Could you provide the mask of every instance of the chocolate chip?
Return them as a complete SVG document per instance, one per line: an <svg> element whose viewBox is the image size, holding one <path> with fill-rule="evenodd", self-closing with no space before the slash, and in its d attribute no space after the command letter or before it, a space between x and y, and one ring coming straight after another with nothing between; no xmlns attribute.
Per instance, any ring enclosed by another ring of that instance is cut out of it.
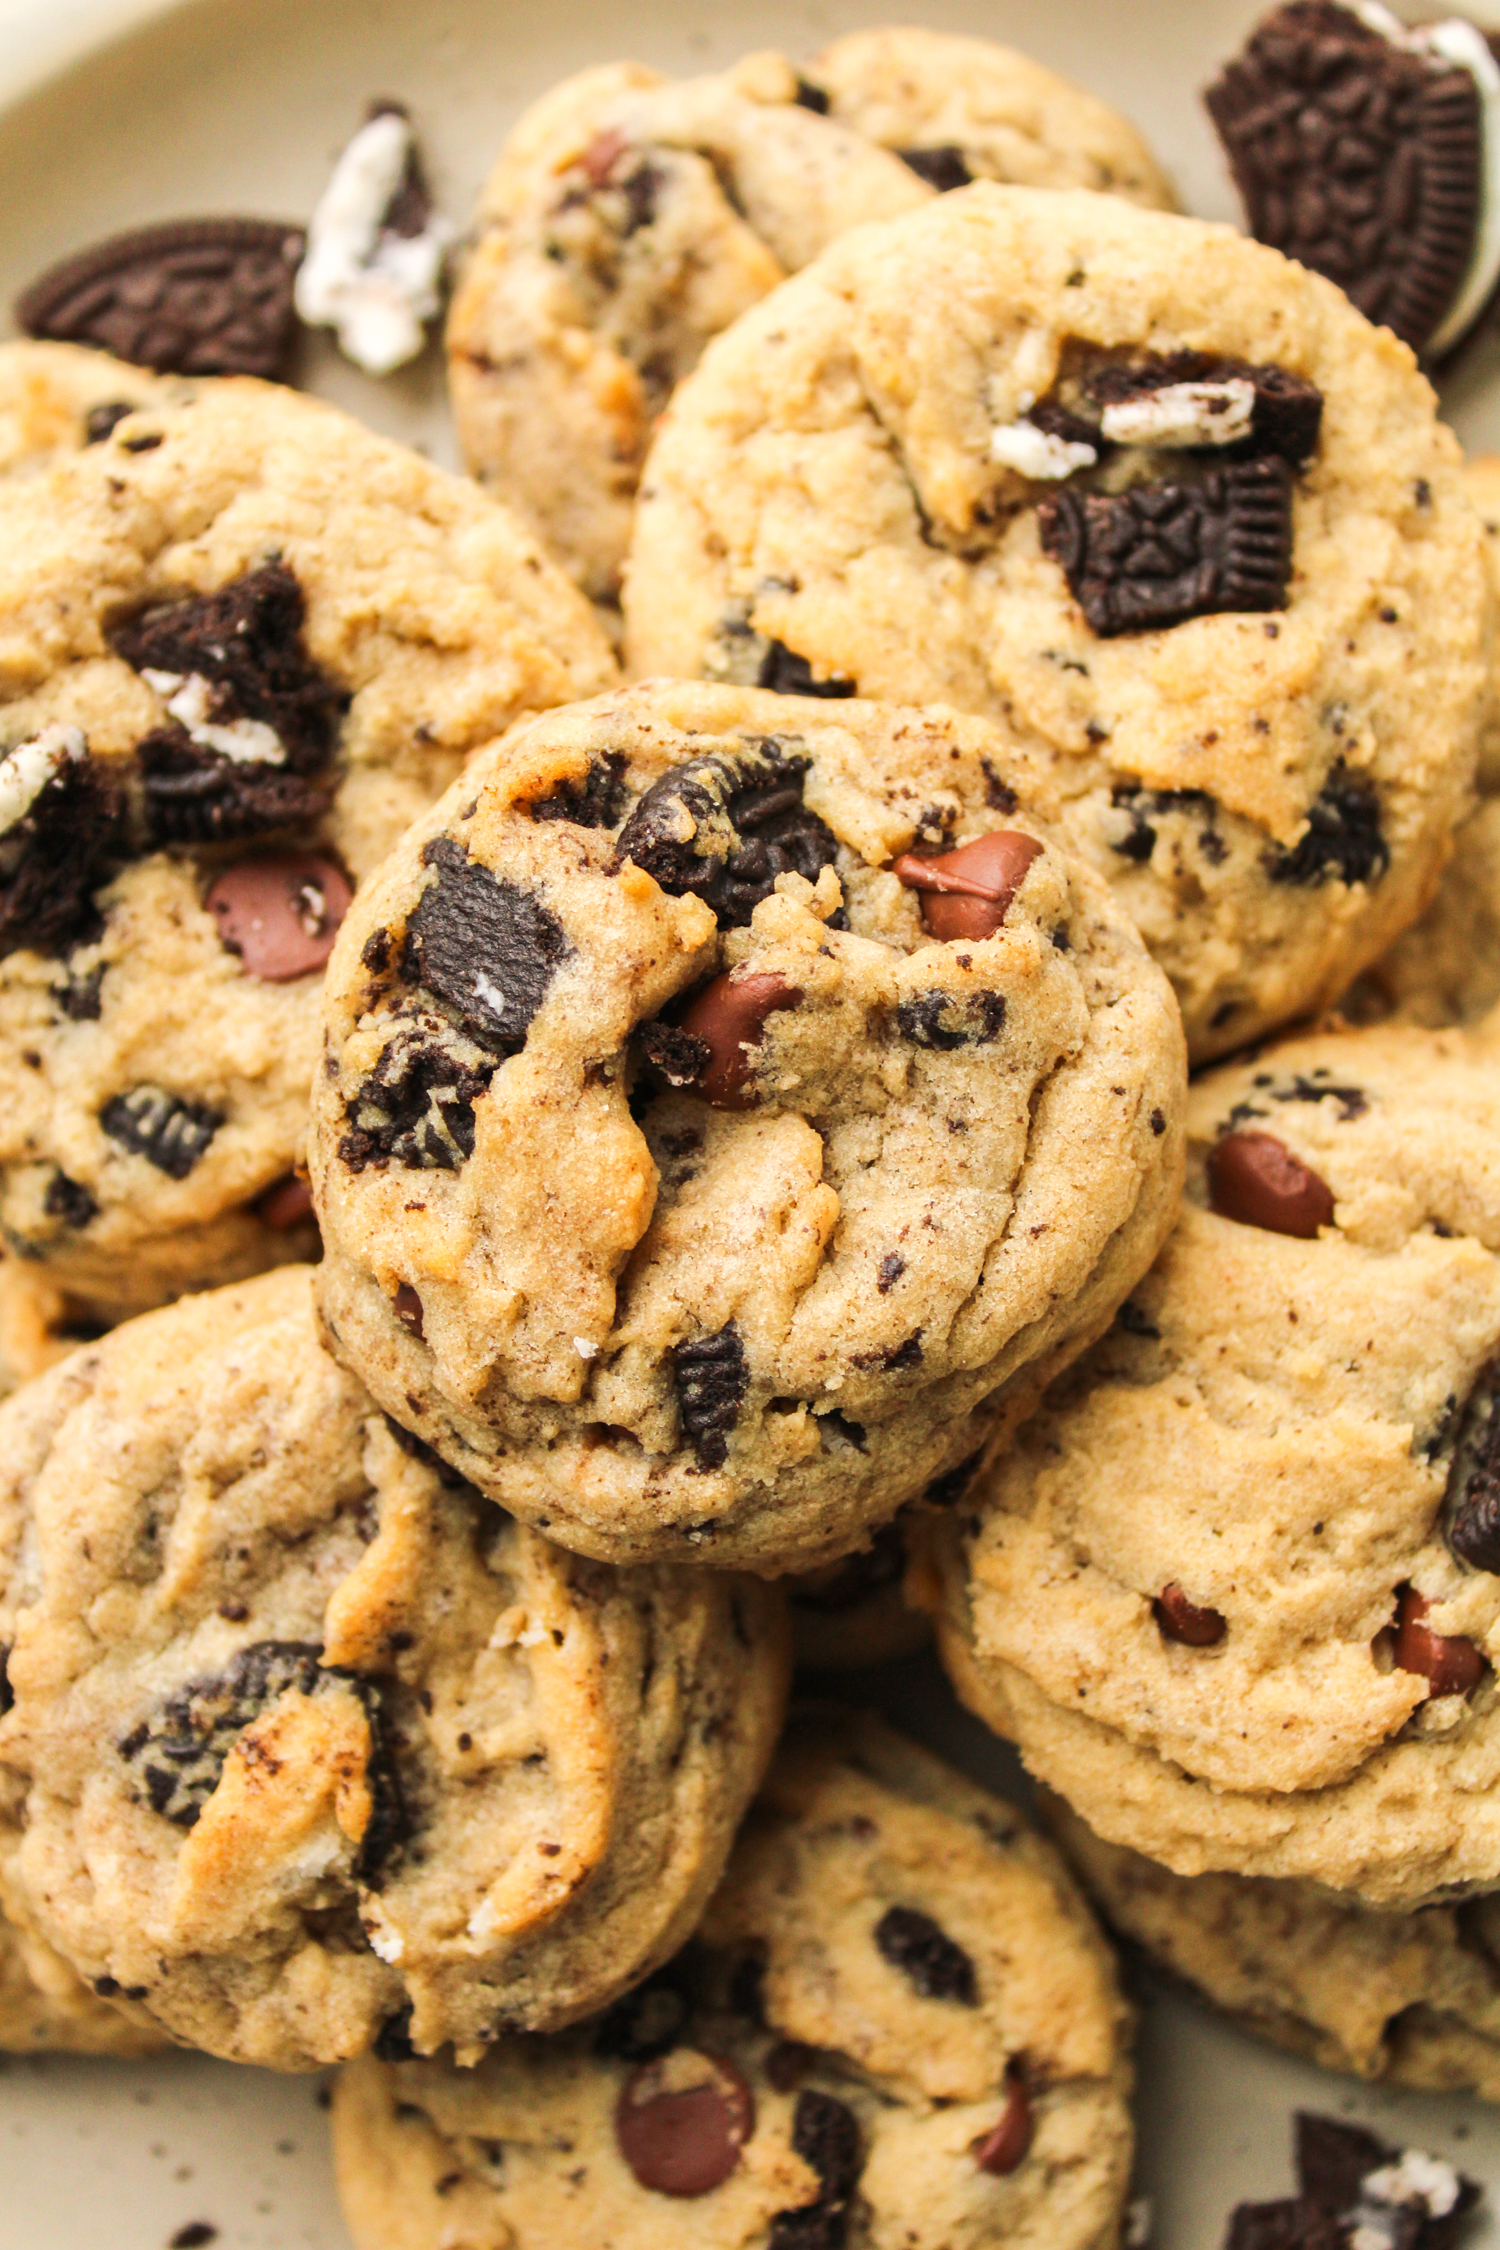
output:
<svg viewBox="0 0 1500 2250"><path fill-rule="evenodd" d="M898 148L893 151L915 173L941 194L970 185L974 177L962 148L955 144L939 144L934 146Z"/></svg>
<svg viewBox="0 0 1500 2250"><path fill-rule="evenodd" d="M880 1294L885 1295L906 1270L906 1261L899 1253L889 1252L882 1257L877 1276L877 1289Z"/></svg>
<svg viewBox="0 0 1500 2250"><path fill-rule="evenodd" d="M1500 1416L1495 1409L1500 1387L1500 1361L1492 1360L1481 1370L1462 1412L1445 1492L1444 1517L1447 1544L1455 1557L1472 1569L1500 1574Z"/></svg>
<svg viewBox="0 0 1500 2250"><path fill-rule="evenodd" d="M1032 863L1045 849L1037 839L1017 830L994 830L944 855L901 854L891 868L903 885L919 892L923 924L930 934L942 940L981 940L995 934L1003 925L1010 906Z"/></svg>
<svg viewBox="0 0 1500 2250"><path fill-rule="evenodd" d="M99 1114L104 1133L128 1152L139 1155L168 1176L179 1181L186 1179L203 1155L224 1120L221 1113L153 1086L142 1086L108 1100Z"/></svg>
<svg viewBox="0 0 1500 2250"><path fill-rule="evenodd" d="M392 1302L396 1318L408 1332L420 1340L424 1335L424 1316L422 1302L416 1289L408 1283L403 1282L398 1285Z"/></svg>
<svg viewBox="0 0 1500 2250"><path fill-rule="evenodd" d="M966 1046L990 1044L999 1036L1006 1019L1006 1001L1001 994L983 989L972 991L931 990L911 995L898 1005L896 1019L898 1031L917 1047L950 1053Z"/></svg>
<svg viewBox="0 0 1500 2250"><path fill-rule="evenodd" d="M699 2198L723 2184L738 2167L743 2145L755 2131L754 2099L741 2073L727 2059L705 2054L693 2056L694 2075L687 2078L688 2051L680 2049L674 2065L660 2060L644 2064L624 2082L615 2110L615 2135L623 2157L640 2185L650 2191L680 2198Z"/></svg>
<svg viewBox="0 0 1500 2250"><path fill-rule="evenodd" d="M1196 481L1165 479L1137 484L1120 493L1062 491L1047 497L1037 508L1042 547L1061 569L1092 630L1101 637L1164 629L1207 614L1284 609L1292 555L1291 472L1279 457L1270 456L1213 468Z"/></svg>
<svg viewBox="0 0 1500 2250"><path fill-rule="evenodd" d="M850 2205L863 2168L864 2152L858 2119L843 2101L813 2088L798 2093L793 2115L792 2150L815 2172L821 2185L815 2202L773 2216L767 2250L843 2250L848 2238Z"/></svg>
<svg viewBox="0 0 1500 2250"><path fill-rule="evenodd" d="M532 894L470 859L459 842L440 836L423 847L423 864L436 872L409 918L402 958L402 976L451 1010L464 1031L480 1046L501 1057L518 1052L560 966L572 951L558 919Z"/></svg>
<svg viewBox="0 0 1500 2250"><path fill-rule="evenodd" d="M353 894L342 871L326 857L303 854L262 855L227 867L216 877L205 898L206 909L216 920L224 947L240 956L249 975L268 982L292 981L321 969L328 959Z"/></svg>
<svg viewBox="0 0 1500 2250"><path fill-rule="evenodd" d="M1479 92L1470 70L1401 47L1334 0L1296 0L1266 19L1204 97L1225 146L1253 234L1339 284L1363 312L1420 350L1440 325L1466 276L1476 236L1483 193L1483 132Z"/></svg>
<svg viewBox="0 0 1500 2250"><path fill-rule="evenodd" d="M674 1964L621 1998L599 2018L592 2047L595 2055L638 2063L656 2060L675 2049L684 2037L690 2010Z"/></svg>
<svg viewBox="0 0 1500 2250"><path fill-rule="evenodd" d="M84 752L81 756L64 756L22 815L0 835L0 959L22 948L53 955L96 937L103 925L92 895L124 845L125 801L107 767Z"/></svg>
<svg viewBox="0 0 1500 2250"><path fill-rule="evenodd" d="M107 441L120 422L137 410L130 401L117 401L98 404L88 409L84 421L85 442L88 447Z"/></svg>
<svg viewBox="0 0 1500 2250"><path fill-rule="evenodd" d="M924 1998L953 2001L968 2007L978 2006L978 1992L974 1966L968 1954L950 1938L931 1917L917 1909L898 1905L888 1908L875 1927L874 1940L881 1957L904 1974L917 1992Z"/></svg>
<svg viewBox="0 0 1500 2250"><path fill-rule="evenodd" d="M1292 848L1273 846L1266 861L1271 881L1312 888L1333 877L1349 885L1376 881L1390 867L1390 849L1383 836L1380 800L1375 785L1365 776L1350 772L1341 758L1333 768L1308 813L1308 828Z"/></svg>
<svg viewBox="0 0 1500 2250"><path fill-rule="evenodd" d="M91 1192L59 1169L55 1169L44 1196L44 1209L47 1215L57 1219L69 1229L80 1230L86 1227L97 1214L98 1205Z"/></svg>
<svg viewBox="0 0 1500 2250"><path fill-rule="evenodd" d="M1325 1182L1279 1140L1263 1131L1232 1132L1219 1140L1207 1156L1207 1175L1212 1209L1220 1215L1243 1224L1302 1239L1315 1239L1321 1227L1334 1223L1335 1198Z"/></svg>
<svg viewBox="0 0 1500 2250"><path fill-rule="evenodd" d="M1395 1665L1400 1670L1427 1678L1431 1696L1470 1695L1484 1674L1487 1663L1479 1647L1464 1637L1438 1635L1426 1622L1431 1604L1409 1584L1398 1591L1394 1652Z"/></svg>
<svg viewBox="0 0 1500 2250"><path fill-rule="evenodd" d="M1086 394L1098 408L1148 398L1155 392L1180 385L1209 386L1249 382L1254 394L1249 436L1215 451L1230 459L1276 454L1295 470L1303 467L1318 449L1325 401L1316 385L1274 364L1250 362L1192 350L1152 356L1140 362L1109 362L1093 370L1085 380ZM1032 408L1030 419L1036 421L1042 408Z"/></svg>
<svg viewBox="0 0 1500 2250"><path fill-rule="evenodd" d="M254 1199L251 1207L260 1222L276 1232L288 1233L315 1220L315 1213L310 1189L306 1181L293 1174L288 1174L265 1189Z"/></svg>
<svg viewBox="0 0 1500 2250"><path fill-rule="evenodd" d="M857 693L856 683L843 675L835 675L821 679L815 677L808 659L789 648L779 640L771 639L760 662L756 683L757 687L781 694L827 699L849 699Z"/></svg>
<svg viewBox="0 0 1500 2250"><path fill-rule="evenodd" d="M997 2123L975 2148L975 2161L979 2168L992 2176L1005 2177L1018 2169L1028 2153L1034 2137L1035 2123L1030 2097L1019 2075L1012 2072L1009 2078L1005 2106Z"/></svg>
<svg viewBox="0 0 1500 2250"><path fill-rule="evenodd" d="M699 993L684 1013L678 1034L681 1058L701 1050L705 1058L693 1081L696 1091L715 1109L740 1112L755 1106L759 1098L752 1083L756 1066L753 1050L761 1044L771 1014L797 1007L803 992L773 971L723 973Z"/></svg>
<svg viewBox="0 0 1500 2250"><path fill-rule="evenodd" d="M748 926L756 904L773 893L777 876L792 871L811 881L836 858L837 843L830 829L803 805L804 782L812 761L804 755L787 755L778 743L767 739L746 743L738 756L712 755L687 762L667 773L645 793L617 839L616 864L632 860L672 896L694 894L705 900L723 926Z"/></svg>
<svg viewBox="0 0 1500 2250"><path fill-rule="evenodd" d="M1201 1649L1219 1645L1227 1634L1227 1622L1223 1614L1211 1607L1195 1605L1189 1600L1180 1584L1171 1581L1152 1601L1152 1612L1163 1640Z"/></svg>
<svg viewBox="0 0 1500 2250"><path fill-rule="evenodd" d="M727 1458L729 1436L738 1422L741 1405L749 1387L750 1376L744 1346L736 1323L732 1321L710 1337L682 1340L670 1350L682 1432L703 1468L720 1468Z"/></svg>
<svg viewBox="0 0 1500 2250"><path fill-rule="evenodd" d="M430 1019L418 1023L398 1025L377 1066L346 1103L347 1131L339 1143L339 1159L352 1173L393 1162L407 1168L455 1171L473 1154L476 1135L474 1104L486 1093L496 1065L493 1058Z"/></svg>
<svg viewBox="0 0 1500 2250"><path fill-rule="evenodd" d="M204 375L252 375L274 380L284 373L293 333L292 285L306 245L301 229L247 218L203 218L155 225L109 238L55 265L24 290L13 306L17 325L31 336L99 346L123 360L164 372Z"/></svg>
<svg viewBox="0 0 1500 2250"><path fill-rule="evenodd" d="M525 808L533 820L564 821L590 829L613 829L621 819L627 794L624 776L628 760L622 752L608 752L590 762L581 786L572 780L559 781L547 796L533 801Z"/></svg>
<svg viewBox="0 0 1500 2250"><path fill-rule="evenodd" d="M643 1026L640 1035L642 1048L654 1070L672 1087L680 1089L693 1086L706 1074L713 1059L713 1052L707 1040L666 1022L656 1021Z"/></svg>
<svg viewBox="0 0 1500 2250"><path fill-rule="evenodd" d="M830 108L830 96L826 90L799 76L797 80L793 99L796 105L820 115L828 115Z"/></svg>

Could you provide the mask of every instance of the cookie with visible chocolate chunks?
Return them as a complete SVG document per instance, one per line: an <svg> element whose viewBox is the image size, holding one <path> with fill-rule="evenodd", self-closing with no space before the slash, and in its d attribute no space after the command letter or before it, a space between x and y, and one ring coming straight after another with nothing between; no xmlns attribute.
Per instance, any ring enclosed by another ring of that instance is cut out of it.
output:
<svg viewBox="0 0 1500 2250"><path fill-rule="evenodd" d="M580 1561L500 1512L382 1416L367 1393L318 1347L308 1269L289 1268L131 1321L30 1384L0 1407L0 1628L7 1706L0 1728L0 1893L13 1917L140 2024L228 2058L307 2070L370 2048L425 2054L450 2043L470 2061L505 2030L558 2027L607 2004L681 1945L714 1885L779 1728L790 1664L780 1597L757 1582L656 1568L620 1574Z"/></svg>
<svg viewBox="0 0 1500 2250"><path fill-rule="evenodd" d="M940 1645L960 1692L1107 1841L1147 1854L1177 1873L1300 1878L1399 1910L1500 1881L1500 1421L1500 1080L1492 1050L1460 1033L1389 1028L1316 1035L1268 1048L1199 1078L1189 1098L1188 1201L1165 1251L1098 1346L1069 1372L1008 1453L980 1469L955 1516L922 1518L925 1553L917 1591L938 1610Z"/></svg>
<svg viewBox="0 0 1500 2250"><path fill-rule="evenodd" d="M996 727L948 714L659 680L522 724L466 773L359 893L331 959L309 1161L326 1250L319 1297L332 1342L391 1412L508 1509L583 1552L621 1563L655 1555L779 1573L820 1567L862 1547L908 1498L969 1455L1103 1325L1160 1244L1178 1196L1183 1056L1169 989L1105 887L1062 848L1013 743Z"/></svg>
<svg viewBox="0 0 1500 2250"><path fill-rule="evenodd" d="M1333 285L1229 230L1099 197L977 183L908 216L850 234L720 337L679 391L651 455L638 509L625 601L630 670L748 681L781 648L817 686L906 701L939 701L1001 720L1052 775L1068 844L1109 880L1175 985L1196 1062L1329 1004L1422 910L1465 802L1490 706L1491 589L1480 528L1462 493L1457 448L1407 350L1366 322Z"/></svg>
<svg viewBox="0 0 1500 2250"><path fill-rule="evenodd" d="M73 344L13 340L0 344L0 480L40 475L58 459L106 440L130 413L184 401L195 388L185 381L160 377L117 360L101 351Z"/></svg>
<svg viewBox="0 0 1500 2250"><path fill-rule="evenodd" d="M561 2250L838 2250L843 2243L899 2242L915 2250L1004 2242L1047 2244L1049 2250L1106 2250L1117 2241L1130 2167L1128 2021L1107 1951L1060 1861L1017 1811L871 1719L819 1711L792 1729L694 1943L667 1969L594 2023L552 2038L503 2040L475 2071L370 2058L343 2071L334 2089L334 2150L341 2200L357 2250L436 2250L441 2241Z"/></svg>
<svg viewBox="0 0 1500 2250"><path fill-rule="evenodd" d="M529 709L608 683L615 667L585 604L503 509L322 405L258 383L135 384L146 396L94 444L78 443L76 412L120 387L110 361L29 346L6 363L18 381L36 356L74 423L51 421L55 457L45 472L0 482L0 635L12 653L0 699L0 1227L7 1249L65 1292L70 1312L103 1321L316 1249L309 1205L290 1190L317 1049L317 982L354 884L457 773L464 757ZM95 385L82 385L77 359L96 363Z"/></svg>

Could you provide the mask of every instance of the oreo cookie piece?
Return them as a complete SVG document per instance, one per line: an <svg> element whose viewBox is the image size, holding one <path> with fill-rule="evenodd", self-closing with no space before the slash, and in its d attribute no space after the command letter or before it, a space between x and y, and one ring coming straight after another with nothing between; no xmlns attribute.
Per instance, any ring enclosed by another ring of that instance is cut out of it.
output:
<svg viewBox="0 0 1500 2250"><path fill-rule="evenodd" d="M401 965L405 979L454 1012L464 1032L486 1050L501 1056L517 1053L559 967L571 950L559 922L537 898L470 859L460 843L440 836L425 845L421 859L435 874L409 918Z"/></svg>
<svg viewBox="0 0 1500 2250"><path fill-rule="evenodd" d="M24 948L55 954L96 933L100 922L92 894L123 839L124 798L107 768L91 758L79 729L53 724L0 757L0 958Z"/></svg>
<svg viewBox="0 0 1500 2250"><path fill-rule="evenodd" d="M1133 486L1118 494L1065 490L1043 500L1038 511L1043 548L1062 568L1092 630L1101 637L1168 628L1197 617L1230 612L1274 611L1286 607L1292 548L1291 477L1284 460L1271 456L1211 470L1198 481L1157 480Z"/></svg>
<svg viewBox="0 0 1500 2250"><path fill-rule="evenodd" d="M158 1086L143 1085L108 1100L100 1112L99 1122L105 1134L127 1152L140 1155L173 1180L185 1180L201 1158L225 1119L209 1107L174 1095Z"/></svg>
<svg viewBox="0 0 1500 2250"><path fill-rule="evenodd" d="M249 375L274 380L284 377L294 331L292 290L305 236L295 227L250 218L204 218L169 222L112 237L58 263L29 285L13 305L17 325L30 336L97 346L128 362L163 372L202 375Z"/></svg>
<svg viewBox="0 0 1500 2250"><path fill-rule="evenodd" d="M1334 0L1292 0L1264 21L1204 96L1223 143L1254 234L1339 284L1367 316L1390 327L1417 350L1440 355L1473 323L1500 276L1500 237L1486 208L1500 73L1481 32L1461 20L1410 31L1380 7L1347 7Z"/></svg>
<svg viewBox="0 0 1500 2250"><path fill-rule="evenodd" d="M646 792L617 838L616 862L634 861L675 897L692 893L704 899L724 927L748 926L756 905L772 893L778 876L791 871L812 880L835 859L836 841L829 827L803 804L804 782L811 760L767 738L745 744L743 755L734 759L713 755L691 760L665 775Z"/></svg>

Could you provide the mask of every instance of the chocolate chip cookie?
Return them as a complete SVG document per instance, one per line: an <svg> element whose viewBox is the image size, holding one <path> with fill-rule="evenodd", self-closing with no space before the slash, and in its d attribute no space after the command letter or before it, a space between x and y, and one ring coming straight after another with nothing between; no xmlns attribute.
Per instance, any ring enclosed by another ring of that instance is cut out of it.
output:
<svg viewBox="0 0 1500 2250"><path fill-rule="evenodd" d="M502 2041L473 2072L368 2059L341 2073L334 2100L335 2156L346 2217L359 2250L493 2244L548 2250L820 2250L855 2241L947 2250L958 2244L1045 2243L1049 2250L1104 2250L1116 2243L1131 2155L1125 2016L1107 1954L1059 1860L1014 1810L874 1722L823 1715L790 1736L694 1944L661 1974L593 2023L555 2038Z"/></svg>
<svg viewBox="0 0 1500 2250"><path fill-rule="evenodd" d="M1118 1934L1142 1948L1157 1965L1193 1986L1256 2035L1339 2071L1417 2088L1472 2091L1500 2101L1500 1902L1491 1894L1402 1914L1377 1912L1308 1882L1214 1874L1180 1877L1134 1851L1104 1842L1058 1798L1048 1798L1046 1820L1097 1906Z"/></svg>
<svg viewBox="0 0 1500 2250"><path fill-rule="evenodd" d="M308 1198L292 1177L317 1047L317 983L353 886L455 775L466 755L527 709L605 684L614 665L587 607L510 516L464 484L308 399L250 382L201 385L193 401L138 412L43 475L0 486L0 1226L8 1251L43 1268L77 1307L104 1320L299 1254L315 1245Z"/></svg>
<svg viewBox="0 0 1500 2250"><path fill-rule="evenodd" d="M0 1886L13 1911L136 2021L228 2058L302 2070L366 2050L429 2052L448 2042L470 2061L504 2029L558 2027L603 2005L681 1946L721 1873L737 1822L764 1769L781 1716L789 1658L778 1596L757 1582L660 1569L618 1574L568 1555L482 1499L382 1417L362 1388L318 1348L307 1269L288 1268L130 1322L20 1391L0 1408L0 1623L9 1709L0 1727Z"/></svg>
<svg viewBox="0 0 1500 2250"><path fill-rule="evenodd" d="M171 2044L159 2033L132 2020L106 1998L98 1996L50 1946L0 1914L0 2054L58 2052L131 2059L159 2051Z"/></svg>
<svg viewBox="0 0 1500 2250"><path fill-rule="evenodd" d="M1393 1909L1500 1882L1500 1425L1491 1412L1500 1384L1500 1069L1460 1033L1397 1028L1311 1036L1211 1072L1190 1095L1188 1197L1176 1232L1099 1347L1069 1375L1009 1453L979 1474L935 1534L944 1648L960 1691L1107 1840L1145 1853L1185 1876L1211 1871L1307 1878Z"/></svg>
<svg viewBox="0 0 1500 2250"><path fill-rule="evenodd" d="M965 1456L1100 1329L1160 1245L1178 1195L1182 1041L1169 989L1105 887L1062 848L999 729L957 716L663 680L534 720L481 756L360 892L330 962L309 1164L326 1246L319 1299L333 1344L391 1413L522 1520L607 1561L676 1557L776 1573L818 1567L858 1548L914 1493Z"/></svg>
<svg viewBox="0 0 1500 2250"><path fill-rule="evenodd" d="M945 702L1002 719L1054 772L1070 844L1107 877L1175 983L1194 1059L1205 1059L1332 1000L1421 911L1469 787L1488 704L1491 602L1479 526L1462 493L1457 449L1406 349L1367 323L1331 284L1223 228L1134 208L1114 198L977 184L907 217L847 236L719 339L676 397L644 478L627 588L628 653L634 670L754 680L784 649L810 691Z"/></svg>
<svg viewBox="0 0 1500 2250"><path fill-rule="evenodd" d="M143 408L160 407L190 396L194 387L183 381L159 377L77 344L13 341L0 344L0 479L40 474L58 459L85 447L103 443L129 414Z"/></svg>
<svg viewBox="0 0 1500 2250"><path fill-rule="evenodd" d="M795 104L795 73L781 64L773 100L751 99L728 74L675 82L629 63L594 68L552 90L516 124L480 201L476 238L451 305L447 335L451 393L462 449L473 474L532 524L592 598L615 600L645 446L674 388L712 337L851 224L908 210L935 193L914 170L851 129Z"/></svg>

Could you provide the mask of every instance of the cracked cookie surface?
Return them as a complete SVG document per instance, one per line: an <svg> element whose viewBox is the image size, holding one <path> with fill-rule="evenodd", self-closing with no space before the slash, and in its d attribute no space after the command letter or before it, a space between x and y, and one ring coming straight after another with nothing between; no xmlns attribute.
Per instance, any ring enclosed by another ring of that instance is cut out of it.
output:
<svg viewBox="0 0 1500 2250"><path fill-rule="evenodd" d="M332 1340L385 1406L505 1506L578 1549L613 1561L671 1555L779 1574L849 1554L1095 1335L1160 1243L1178 1193L1181 1033L1167 986L1103 885L1060 848L999 731L955 716L659 681L525 724L477 761L361 892L331 960L310 1163L326 1248L319 1300Z"/></svg>
<svg viewBox="0 0 1500 2250"><path fill-rule="evenodd" d="M785 649L817 691L942 702L1002 719L1053 774L1069 843L1109 881L1175 984L1195 1061L1331 1002L1421 911L1469 787L1489 706L1490 589L1480 528L1463 496L1457 449L1408 350L1364 321L1334 287L1229 230L1083 195L980 183L903 218L847 236L717 340L672 402L645 473L626 584L627 652L633 671L754 679L773 648Z"/></svg>
<svg viewBox="0 0 1500 2250"><path fill-rule="evenodd" d="M519 2250L586 2250L604 2239L623 2250L830 2250L898 2241L912 2250L973 2250L1000 2241L1033 2250L1105 2250L1116 2242L1131 2158L1126 2017L1107 1952L1058 1858L1015 1811L877 1723L825 1713L790 1732L695 1942L668 1970L593 2024L557 2038L505 2041L473 2072L369 2059L340 2074L334 2101L335 2158L346 2216L359 2250L438 2250L441 2244L502 2242Z"/></svg>
<svg viewBox="0 0 1500 2250"><path fill-rule="evenodd" d="M477 2053L505 2027L557 2027L602 2005L680 1946L722 1870L737 1821L768 1759L783 1705L789 1653L778 1597L759 1583L658 1569L618 1574L578 1560L503 1514L388 1424L363 1389L318 1347L307 1268L287 1268L128 1323L26 1387L0 1408L5 1468L0 1494L0 1619L10 1706L0 1726L0 1886L15 1915L136 2021L227 2058L302 2070L361 2053L379 2038L392 2051Z"/></svg>

